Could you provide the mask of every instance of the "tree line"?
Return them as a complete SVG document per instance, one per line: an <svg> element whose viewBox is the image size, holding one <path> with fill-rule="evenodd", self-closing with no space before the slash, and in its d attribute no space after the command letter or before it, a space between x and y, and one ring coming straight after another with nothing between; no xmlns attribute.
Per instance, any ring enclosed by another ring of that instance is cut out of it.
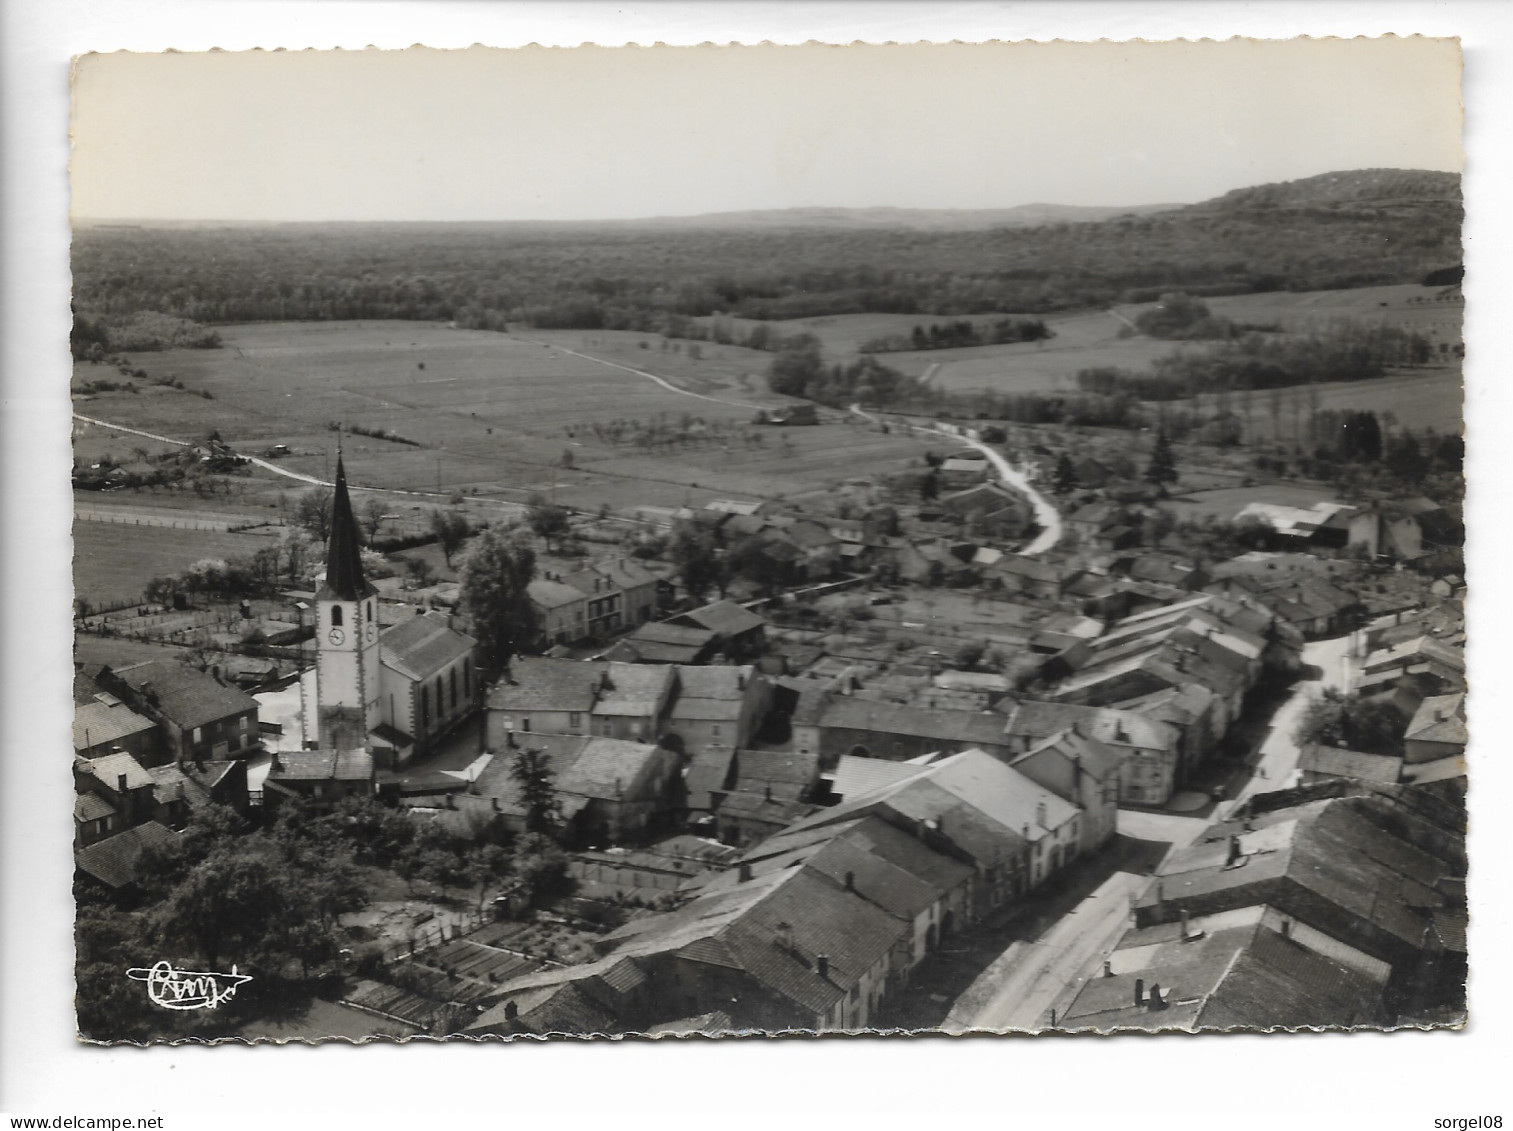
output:
<svg viewBox="0 0 1513 1131"><path fill-rule="evenodd" d="M903 229L655 230L593 225L278 225L256 228L80 229L73 247L76 307L90 324L149 310L195 323L382 318L455 321L460 326L501 330L513 321L543 327L661 332L673 316L704 317L720 312L759 322L863 312L936 315L1041 313L1148 300L1171 290L1200 294L1326 289L1416 281L1460 258L1461 204L1446 190L1439 199L1416 200L1398 208L1262 209L1189 209L1102 221L980 231L925 232Z"/></svg>

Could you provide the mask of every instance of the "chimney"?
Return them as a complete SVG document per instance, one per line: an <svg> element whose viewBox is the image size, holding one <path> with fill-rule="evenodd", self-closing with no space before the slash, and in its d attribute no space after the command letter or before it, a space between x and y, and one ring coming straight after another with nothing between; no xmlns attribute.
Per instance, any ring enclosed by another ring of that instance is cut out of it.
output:
<svg viewBox="0 0 1513 1131"><path fill-rule="evenodd" d="M498 813L500 810L499 800L497 796L490 798L491 802L491 808L493 812Z"/></svg>
<svg viewBox="0 0 1513 1131"><path fill-rule="evenodd" d="M1168 1008L1167 1002L1162 998L1160 985L1154 982L1151 986L1148 1002L1148 1007L1153 1011L1159 1011Z"/></svg>
<svg viewBox="0 0 1513 1131"><path fill-rule="evenodd" d="M749 862L743 861L739 864L738 871L738 878L739 882L746 882L752 879L752 869Z"/></svg>
<svg viewBox="0 0 1513 1131"><path fill-rule="evenodd" d="M1103 972L1102 976L1105 978L1110 978L1114 976L1111 965L1111 961L1105 960L1103 963Z"/></svg>
<svg viewBox="0 0 1513 1131"><path fill-rule="evenodd" d="M829 975L829 959L827 955L821 954L816 956L815 961L815 973L822 979L828 979Z"/></svg>
<svg viewBox="0 0 1513 1131"><path fill-rule="evenodd" d="M1291 939L1291 935L1292 925L1290 920L1284 919L1280 925L1280 932L1283 938Z"/></svg>
<svg viewBox="0 0 1513 1131"><path fill-rule="evenodd" d="M1164 904L1165 900L1164 891L1164 880L1158 879L1156 883L1156 902L1158 906Z"/></svg>
<svg viewBox="0 0 1513 1131"><path fill-rule="evenodd" d="M518 1005L512 1000L505 1002L505 1021L512 1022L516 1020L518 1016Z"/></svg>
<svg viewBox="0 0 1513 1131"><path fill-rule="evenodd" d="M1043 828L1048 828L1047 821L1047 807L1044 801L1039 801L1036 806L1036 822Z"/></svg>
<svg viewBox="0 0 1513 1131"><path fill-rule="evenodd" d="M764 797L766 801L769 802L773 801L771 784L770 782L765 785Z"/></svg>
<svg viewBox="0 0 1513 1131"><path fill-rule="evenodd" d="M1228 853L1225 867L1234 867L1242 857L1240 846L1240 841L1238 835L1231 834L1228 839Z"/></svg>
<svg viewBox="0 0 1513 1131"><path fill-rule="evenodd" d="M126 773L118 774L117 785L117 792L124 796L128 791L128 787L127 783L128 779Z"/></svg>
<svg viewBox="0 0 1513 1131"><path fill-rule="evenodd" d="M792 925L784 920L776 925L775 943L782 949L789 952L793 951Z"/></svg>
<svg viewBox="0 0 1513 1131"><path fill-rule="evenodd" d="M1136 978L1134 984L1134 1005L1139 1006L1145 1004L1144 980L1140 978Z"/></svg>

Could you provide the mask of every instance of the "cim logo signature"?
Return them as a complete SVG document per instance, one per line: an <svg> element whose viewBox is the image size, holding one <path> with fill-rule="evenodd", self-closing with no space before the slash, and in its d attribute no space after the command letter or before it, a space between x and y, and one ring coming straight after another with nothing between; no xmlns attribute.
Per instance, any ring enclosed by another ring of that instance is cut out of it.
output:
<svg viewBox="0 0 1513 1131"><path fill-rule="evenodd" d="M233 999L239 987L252 979L249 975L239 975L234 964L229 973L199 972L177 969L166 961L160 961L150 967L127 969L128 978L146 983L150 999L157 1005L167 1009L182 1010L214 1008Z"/></svg>

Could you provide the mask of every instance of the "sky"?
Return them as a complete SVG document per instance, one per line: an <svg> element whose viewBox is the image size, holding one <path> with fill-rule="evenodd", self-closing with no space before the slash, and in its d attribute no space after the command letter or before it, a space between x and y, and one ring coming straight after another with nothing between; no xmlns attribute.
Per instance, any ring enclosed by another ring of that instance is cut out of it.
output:
<svg viewBox="0 0 1513 1131"><path fill-rule="evenodd" d="M1173 42L473 49L462 50L127 53L87 55L75 63L71 210L78 219L221 220L558 220L626 218L796 207L1002 208L1023 204L1129 205L1196 202L1238 187L1345 169L1379 167L1461 169L1460 53L1453 39L1385 38Z"/></svg>

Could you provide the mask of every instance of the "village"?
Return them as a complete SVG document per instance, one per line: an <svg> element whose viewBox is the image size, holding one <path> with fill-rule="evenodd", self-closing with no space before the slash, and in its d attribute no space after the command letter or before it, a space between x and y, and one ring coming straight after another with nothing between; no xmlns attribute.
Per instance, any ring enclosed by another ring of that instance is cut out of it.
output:
<svg viewBox="0 0 1513 1131"><path fill-rule="evenodd" d="M279 1010L216 1019L247 1039L777 1031L1333 1027L1451 1022L1465 1009L1465 634L1458 520L1424 495L1296 502L1295 488L1254 483L1232 515L1201 520L1180 511L1199 446L1148 438L1142 460L1029 428L866 414L852 426L928 440L926 455L796 504L754 497L586 514L536 498L506 529L471 529L474 542L506 536L532 552L514 620L530 630L506 656L481 645L468 569L402 570L369 547L380 524L362 522L340 456L309 560L287 566L311 584L251 598L182 579L135 608L77 611L83 657L75 670L75 854L80 905L129 916L185 896L173 859L206 859L249 831L333 851L353 864L321 912L320 943L269 951L302 966ZM777 431L816 425L812 410L762 421ZM236 453L209 440L195 457L235 466Z"/></svg>

